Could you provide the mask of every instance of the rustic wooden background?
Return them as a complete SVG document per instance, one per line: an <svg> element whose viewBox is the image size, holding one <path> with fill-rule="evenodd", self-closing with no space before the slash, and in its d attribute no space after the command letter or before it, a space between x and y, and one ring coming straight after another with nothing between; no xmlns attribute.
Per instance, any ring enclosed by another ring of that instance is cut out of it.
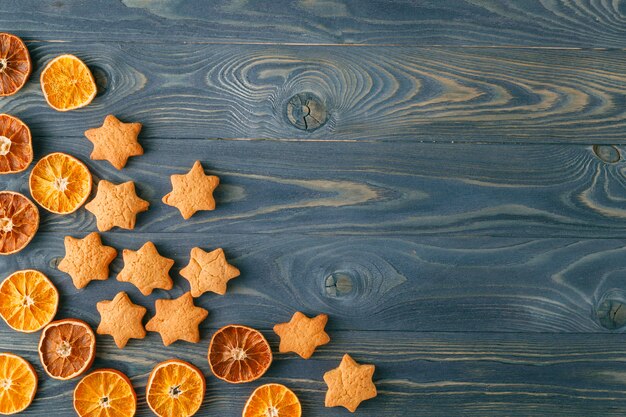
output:
<svg viewBox="0 0 626 417"><path fill-rule="evenodd" d="M242 273L225 296L205 295L198 302L210 311L200 344L179 342L165 349L156 333L119 351L108 336L99 337L96 367L116 367L129 375L139 392L139 416L151 415L142 397L148 373L156 362L175 356L197 364L208 377L207 394L200 415L239 416L250 391L263 382L280 382L292 387L303 402L304 416L348 416L346 409L324 409L323 372L336 366L344 352L375 365L379 397L362 404L358 416L624 416L626 407L626 255L626 165L622 158L626 134L626 2L615 0L421 0L277 0L270 2L235 0L0 1L0 28L25 38L34 60L34 76L16 96L0 99L1 111L16 115L32 127L36 158L53 151L66 151L86 161L96 178L137 182L139 195L152 203L150 211L139 216L136 230L104 232L103 241L120 249L136 249L149 239L175 261L175 289L144 298L133 286L110 279L78 291L56 266L64 253L63 236L83 236L95 229L94 217L83 209L71 216L43 215L40 231L26 251L0 259L0 276L22 268L39 268L51 277L62 293L59 317L77 317L97 326L96 302L124 290L153 313L154 299L181 295L189 286L176 272L187 263L190 247L223 248ZM331 341L307 361L279 353L265 379L237 387L212 378L205 357L213 330L233 322L259 327L277 349L277 338L270 329L296 311L329 313ZM99 95L88 108L64 114L48 108L37 81L44 63L60 53L73 53L84 59L98 79ZM91 146L82 134L109 114L145 124L140 137L146 151L119 173L107 163L88 160ZM159 201L169 188L169 174L186 172L196 158L221 179L215 212L201 212L188 221ZM0 325L0 349L22 354L35 364L41 378L40 392L25 416L72 415L71 394L76 381L60 382L45 378L35 352L38 336L15 333ZM0 188L27 192L27 173L0 177ZM317 96L306 124L294 96ZM112 277L121 269L121 259L115 260ZM326 124L314 129L326 113Z"/></svg>

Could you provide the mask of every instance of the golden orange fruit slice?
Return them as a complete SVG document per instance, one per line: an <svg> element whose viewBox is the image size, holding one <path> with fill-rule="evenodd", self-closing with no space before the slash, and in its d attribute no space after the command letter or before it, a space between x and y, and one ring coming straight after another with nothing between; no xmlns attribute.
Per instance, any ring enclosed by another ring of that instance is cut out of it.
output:
<svg viewBox="0 0 626 417"><path fill-rule="evenodd" d="M158 417L189 417L194 415L199 409L204 398L206 387L205 378L201 371L192 364L179 360L173 359L158 364L150 374L146 389L146 399L149 407Z"/></svg>
<svg viewBox="0 0 626 417"><path fill-rule="evenodd" d="M53 378L61 380L67 380L78 376L85 372L92 364L95 356L95 345L96 339L94 333L88 324L78 319L65 319L52 322L42 331L38 349L41 362L45 372Z"/></svg>
<svg viewBox="0 0 626 417"><path fill-rule="evenodd" d="M32 69L32 65L29 53L27 48L23 41L17 36L7 33L0 33L0 96L8 96L14 94L22 88L28 79Z"/></svg>
<svg viewBox="0 0 626 417"><path fill-rule="evenodd" d="M301 417L301 405L299 400L295 394L290 389L283 385L274 383L259 386L252 394L247 401L243 413L243 417Z"/></svg>
<svg viewBox="0 0 626 417"><path fill-rule="evenodd" d="M55 58L47 64L41 74L40 80L43 93L46 100L51 107L59 111L67 111L81 108L89 104L96 95L97 91L95 80L90 70L80 59L73 55L66 54Z"/></svg>
<svg viewBox="0 0 626 417"><path fill-rule="evenodd" d="M39 212L35 205L26 197L19 193L8 191L2 191L0 194L0 255L8 255L21 251L32 240L39 226Z"/></svg>
<svg viewBox="0 0 626 417"><path fill-rule="evenodd" d="M13 329L21 332L30 333L40 330L52 321L57 310L59 297L56 287L43 273L35 270L22 270L13 273L0 284L0 317Z"/></svg>
<svg viewBox="0 0 626 417"><path fill-rule="evenodd" d="M92 186L92 176L86 165L74 157L64 153L56 152L43 157L34 167L30 175L29 186L32 197L39 204L48 211L59 214L68 214L74 212L83 205L89 196Z"/></svg>
<svg viewBox="0 0 626 417"><path fill-rule="evenodd" d="M9 353L0 353L0 414L7 415L18 413L26 409L32 402L36 393L38 380L35 370L31 364L20 356Z"/></svg>
<svg viewBox="0 0 626 417"><path fill-rule="evenodd" d="M16 117L5 114L0 114L0 174L6 174L15 173L23 171L29 166L33 159L33 155L32 140L30 130L26 124Z"/></svg>
<svg viewBox="0 0 626 417"><path fill-rule="evenodd" d="M121 372L114 369L100 369L90 373L82 379L75 388L73 404L76 412L80 417L134 417L137 406L137 399L136 394L131 382L127 376Z"/></svg>

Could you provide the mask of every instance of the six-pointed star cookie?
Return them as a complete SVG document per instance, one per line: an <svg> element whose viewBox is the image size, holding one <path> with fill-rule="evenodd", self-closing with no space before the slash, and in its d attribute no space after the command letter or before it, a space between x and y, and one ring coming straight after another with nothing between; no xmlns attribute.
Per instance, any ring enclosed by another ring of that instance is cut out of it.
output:
<svg viewBox="0 0 626 417"><path fill-rule="evenodd" d="M189 281L191 289L191 296L198 297L207 291L211 291L221 295L225 294L228 281L240 275L240 271L226 261L224 251L220 248L210 252L206 252L196 247L191 250L189 264L180 271L180 275Z"/></svg>
<svg viewBox="0 0 626 417"><path fill-rule="evenodd" d="M101 319L100 323L97 329L97 334L107 334L113 336L115 342L118 348L124 348L130 338L143 339L146 334L145 330L142 324L142 319L146 312L146 308L137 305L133 303L125 292L120 292L110 301L101 301L96 304L98 312L100 313Z"/></svg>
<svg viewBox="0 0 626 417"><path fill-rule="evenodd" d="M140 290L143 295L150 295L155 288L170 290L173 286L173 282L169 275L169 271L175 262L172 259L166 258L160 255L152 242L146 242L138 251L134 251L127 249L123 250L124 267L117 276L117 280L123 282L129 282L133 284Z"/></svg>
<svg viewBox="0 0 626 417"><path fill-rule="evenodd" d="M280 337L279 352L295 352L303 358L307 359L311 357L317 347L328 343L330 339L324 329L329 317L325 314L321 314L313 318L309 318L301 312L296 312L288 323L284 323L276 324L273 329L276 334Z"/></svg>
<svg viewBox="0 0 626 417"><path fill-rule="evenodd" d="M360 365L347 354L345 354L339 367L325 373L323 378L328 387L325 399L325 407L343 406L353 413L362 401L373 398L378 394L372 378L376 366L369 364Z"/></svg>
<svg viewBox="0 0 626 417"><path fill-rule="evenodd" d="M219 183L219 178L215 176L206 175L200 161L196 161L191 170L185 175L171 175L172 191L163 197L162 201L166 204L178 208L182 216L185 220L191 217L196 211L203 210L215 210L215 201L213 197L213 192Z"/></svg>
<svg viewBox="0 0 626 417"><path fill-rule="evenodd" d="M134 183L130 181L117 185L105 180L101 180L98 185L96 197L84 207L96 216L98 230L103 231L107 231L115 226L126 229L132 229L135 227L136 215L148 209L149 203L136 195Z"/></svg>
<svg viewBox="0 0 626 417"><path fill-rule="evenodd" d="M65 236L64 243L66 252L65 256L59 264L58 269L69 274L75 286L79 289L84 288L91 280L106 280L109 275L109 264L114 260L117 255L116 249L102 244L100 236L97 232L93 232L82 239L77 239L70 236Z"/></svg>
<svg viewBox="0 0 626 417"><path fill-rule="evenodd" d="M92 160L107 160L116 168L120 170L125 166L129 157L143 155L143 147L137 142L137 137L142 127L142 123L124 123L112 115L107 115L101 127L90 129L85 132L87 139L93 143L93 150L90 156Z"/></svg>
<svg viewBox="0 0 626 417"><path fill-rule="evenodd" d="M193 304L193 298L188 291L180 297L174 300L160 299L155 301L156 312L155 316L146 324L146 330L160 333L164 345L167 346L178 340L182 340L194 343L199 342L200 338L199 329L199 325L208 315L208 311Z"/></svg>

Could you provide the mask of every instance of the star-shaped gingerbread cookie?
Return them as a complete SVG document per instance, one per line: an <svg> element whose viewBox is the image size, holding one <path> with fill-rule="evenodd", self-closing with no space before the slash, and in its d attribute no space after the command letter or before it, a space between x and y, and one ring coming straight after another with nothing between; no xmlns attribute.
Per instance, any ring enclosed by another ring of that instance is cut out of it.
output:
<svg viewBox="0 0 626 417"><path fill-rule="evenodd" d="M109 276L109 264L114 260L117 255L116 249L102 244L100 236L97 232L93 232L82 239L79 239L68 236L65 237L64 242L66 254L59 264L58 269L70 275L76 288L80 289L85 287L91 280L106 280Z"/></svg>
<svg viewBox="0 0 626 417"><path fill-rule="evenodd" d="M214 292L221 295L225 294L228 281L240 275L240 271L235 267L229 264L226 259L223 249L219 248L210 252L206 252L196 246L191 251L189 264L180 271L180 275L189 281L191 289L191 295L196 298L208 291Z"/></svg>
<svg viewBox="0 0 626 417"><path fill-rule="evenodd" d="M92 160L107 160L116 168L120 170L125 166L129 157L143 155L144 152L142 147L138 142L137 137L142 127L142 123L124 123L112 115L107 115L101 127L90 129L85 132L87 139L93 143L93 150L90 156Z"/></svg>
<svg viewBox="0 0 626 417"><path fill-rule="evenodd" d="M377 391L372 379L375 368L375 366L370 364L360 365L347 354L345 354L339 367L325 373L323 378L328 387L325 399L325 407L343 406L353 413L361 402L376 397Z"/></svg>
<svg viewBox="0 0 626 417"><path fill-rule="evenodd" d="M216 176L206 175L200 161L196 161L191 170L185 175L171 175L172 191L163 197L162 201L166 204L178 208L182 216L185 220L190 218L196 212L202 210L215 210L215 201L213 197L213 191L219 184L219 178Z"/></svg>
<svg viewBox="0 0 626 417"><path fill-rule="evenodd" d="M192 343L196 343L200 341L199 325L208 315L208 311L193 304L193 298L188 291L180 297L172 300L160 299L155 301L156 314L146 325L146 330L160 333L164 345L167 346L178 340L184 340Z"/></svg>
<svg viewBox="0 0 626 417"><path fill-rule="evenodd" d="M173 286L173 281L169 275L169 271L174 264L174 260L161 256L152 242L146 242L139 250L135 251L124 248L123 253L124 267L117 276L117 280L123 282L129 282L133 284L140 290L143 295L150 295L154 289L159 289L170 290Z"/></svg>
<svg viewBox="0 0 626 417"><path fill-rule="evenodd" d="M273 329L276 334L280 337L279 352L295 352L303 358L308 359L311 357L317 347L328 343L330 338L324 329L329 317L325 314L321 314L313 318L309 318L301 312L296 312L288 323L284 323L276 324Z"/></svg>
<svg viewBox="0 0 626 417"><path fill-rule="evenodd" d="M96 304L98 312L100 313L101 319L100 323L97 329L97 334L107 334L113 336L115 342L118 348L124 348L130 338L141 339L145 337L146 333L142 323L142 319L146 312L146 308L137 305L133 303L125 292L120 292L110 301L101 301Z"/></svg>
<svg viewBox="0 0 626 417"><path fill-rule="evenodd" d="M136 215L141 212L148 210L149 202L140 198L136 195L134 182L130 181L117 185L105 180L101 180L98 185L96 197L84 207L96 216L98 230L103 232L107 231L116 226L125 229L134 229L136 221Z"/></svg>

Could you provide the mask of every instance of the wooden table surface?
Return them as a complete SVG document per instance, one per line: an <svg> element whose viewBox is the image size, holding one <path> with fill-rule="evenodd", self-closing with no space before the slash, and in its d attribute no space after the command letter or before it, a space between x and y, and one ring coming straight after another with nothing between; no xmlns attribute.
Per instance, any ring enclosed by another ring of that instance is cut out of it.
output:
<svg viewBox="0 0 626 417"><path fill-rule="evenodd" d="M133 231L114 230L103 234L103 241L121 251L152 240L164 255L175 259L174 290L143 297L134 286L114 280L122 266L121 255L113 264L111 278L76 291L68 276L57 269L66 235L81 237L95 230L95 218L83 209L68 217L42 212L41 230L22 253L0 259L0 277L23 268L36 268L48 274L62 293L58 318L78 317L97 327L96 303L123 290L153 314L155 299L178 296L189 289L177 272L187 263L190 247L223 248L242 275L231 282L227 295L205 294L197 302L210 311L199 344L180 342L165 348L156 333L118 350L109 336L99 336L96 367L116 367L130 376L139 394L139 416L151 415L143 397L148 373L157 362L176 356L200 366L207 377L207 392L200 416L239 416L249 393L263 382L280 382L292 387L301 399L305 416L348 416L347 409L324 408L323 372L336 366L346 351L360 362L375 363L379 397L361 404L357 416L624 416L626 408L626 258L626 165L622 159L626 137L626 2L603 0L422 0L292 0L288 1L196 0L17 0L0 2L0 28L26 40L35 64L32 78L19 94L0 99L0 112L17 115L32 128L36 159L56 150L71 153L86 162L97 180L136 181L139 195L152 203ZM279 354L263 380L236 387L213 378L205 358L209 340L215 329L233 322L260 328L277 351L278 339L270 329L299 310L309 314L328 313L331 342L306 361L289 354ZM99 94L89 107L64 114L47 107L37 81L44 64L60 53L73 53L86 61L97 79ZM106 162L89 160L91 145L82 135L86 129L99 126L107 114L145 125L139 137L146 151L118 172ZM0 350L21 354L35 364L42 384L26 416L73 416L71 394L76 381L61 382L45 377L36 355L37 335L18 334L0 324ZM221 179L215 211L199 213L187 221L160 200L169 189L169 175L187 171L196 159ZM0 188L27 193L28 172L0 177Z"/></svg>

